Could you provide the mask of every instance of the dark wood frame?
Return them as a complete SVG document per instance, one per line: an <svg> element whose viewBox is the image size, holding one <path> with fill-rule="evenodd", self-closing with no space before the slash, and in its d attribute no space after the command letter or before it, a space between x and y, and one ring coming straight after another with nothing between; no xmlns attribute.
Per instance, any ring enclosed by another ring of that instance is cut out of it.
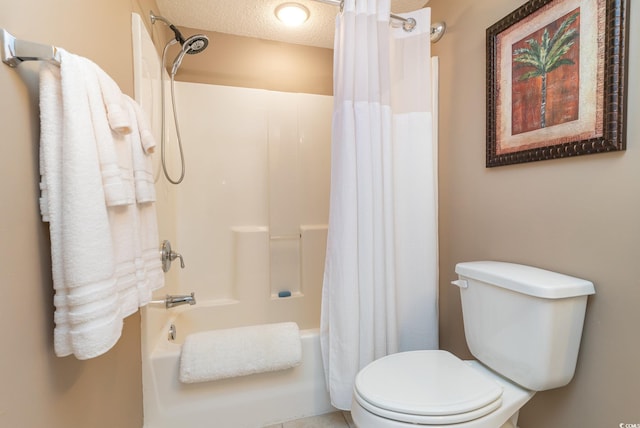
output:
<svg viewBox="0 0 640 428"><path fill-rule="evenodd" d="M498 55L497 36L511 26L516 24L545 5L562 0L531 0L487 29L486 34L486 52L487 56L486 71L487 84L486 103L487 112L486 123L486 167L491 167L587 154L615 151L626 149L625 133L626 98L628 21L628 0L606 0L606 10L604 67L603 136L595 138L500 154L496 154L497 144L497 135L496 130L498 93L497 66ZM594 5L598 3L593 0Z"/></svg>

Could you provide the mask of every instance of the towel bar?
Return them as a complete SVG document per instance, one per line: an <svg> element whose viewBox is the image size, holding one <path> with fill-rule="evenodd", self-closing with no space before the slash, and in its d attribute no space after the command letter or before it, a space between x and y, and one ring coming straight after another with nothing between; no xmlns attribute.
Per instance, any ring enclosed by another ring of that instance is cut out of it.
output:
<svg viewBox="0 0 640 428"><path fill-rule="evenodd" d="M16 68L22 61L48 61L60 65L60 58L58 49L54 46L41 44L17 39L4 29L0 28L0 56L3 62L11 67Z"/></svg>

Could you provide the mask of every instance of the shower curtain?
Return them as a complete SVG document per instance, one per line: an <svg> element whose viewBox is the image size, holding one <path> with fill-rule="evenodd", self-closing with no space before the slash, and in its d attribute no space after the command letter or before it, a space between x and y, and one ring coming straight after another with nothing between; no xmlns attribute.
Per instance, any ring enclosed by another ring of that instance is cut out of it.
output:
<svg viewBox="0 0 640 428"><path fill-rule="evenodd" d="M416 28L411 33L390 23L390 0L345 0L342 13L337 17L334 57L334 105L332 139L332 161L329 227L322 298L321 325L321 341L326 380L333 405L340 409L349 410L355 376L360 369L377 358L400 351L438 348L437 303L436 148L433 137L434 131L430 47L430 8L403 15L417 20Z"/></svg>

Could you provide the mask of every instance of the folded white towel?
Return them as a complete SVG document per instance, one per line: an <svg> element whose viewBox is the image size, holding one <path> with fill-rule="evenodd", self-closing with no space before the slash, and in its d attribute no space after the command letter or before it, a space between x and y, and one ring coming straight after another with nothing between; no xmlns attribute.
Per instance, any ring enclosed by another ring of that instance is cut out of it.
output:
<svg viewBox="0 0 640 428"><path fill-rule="evenodd" d="M150 154L155 151L156 143L155 137L154 137L149 124L146 113L143 111L140 105L129 97L125 95L125 98L133 105L136 115L135 120L137 124L141 142L145 153Z"/></svg>
<svg viewBox="0 0 640 428"><path fill-rule="evenodd" d="M99 83L107 113L107 118L111 127L117 134L126 135L132 132L131 121L126 105L126 101L122 97L122 93L116 82L96 64L92 62L94 71L99 79Z"/></svg>
<svg viewBox="0 0 640 428"><path fill-rule="evenodd" d="M88 60L61 50L61 68L43 62L40 73L41 144L40 148L41 196L40 203L43 220L50 223L52 270L55 294L54 299L55 310L54 347L57 356L75 355L79 359L91 358L107 352L120 337L124 318L149 301L151 291L163 285L160 263L155 206L152 202L141 204L135 203L131 139L124 132L131 128L133 114L127 101L123 103L126 118L119 116L118 102L109 98L113 114L107 114L99 80L105 85L104 73ZM131 202L117 206L105 194L105 188L117 189L119 180L124 184L123 192L114 190L113 196L122 195ZM105 170L111 171L115 165L117 172L105 179ZM138 140L138 151L143 152L141 144ZM118 92L121 102L125 98Z"/></svg>
<svg viewBox="0 0 640 428"><path fill-rule="evenodd" d="M50 207L51 202L49 181L60 180L61 174L59 170L61 158L62 129L60 124L62 123L62 98L60 80L60 71L58 67L45 66L40 71L40 100L41 122L41 143L39 148L41 181L40 186L41 191L40 202L40 208L43 221L48 222L51 208L55 211L57 207ZM54 191L60 188L60 183L53 183ZM59 201L59 195L54 195L53 199Z"/></svg>
<svg viewBox="0 0 640 428"><path fill-rule="evenodd" d="M183 345L180 362L180 381L184 383L194 383L286 369L294 367L300 364L302 356L301 344L298 326L293 322L270 324L211 331L192 334L187 336Z"/></svg>
<svg viewBox="0 0 640 428"><path fill-rule="evenodd" d="M137 278L138 302L139 306L145 305L151 300L152 292L164 286L164 276L158 243L159 241L156 210L154 203L137 203L139 219L139 236L141 252L136 261L137 271Z"/></svg>
<svg viewBox="0 0 640 428"><path fill-rule="evenodd" d="M107 206L119 206L132 204L135 200L131 167L130 157L128 153L128 147L124 147L124 134L114 131L108 119L107 106L108 101L112 103L111 109L119 112L112 116L117 116L118 131L131 133L131 122L129 117L126 118L126 127L123 126L124 119L120 118L123 114L118 111L124 107L113 105L112 98L123 98L116 84L112 82L109 76L95 64L86 58L78 57L77 60L81 62L86 74L84 76L85 87L91 111L91 116L95 142L98 152L105 196ZM76 83L81 84L82 80Z"/></svg>
<svg viewBox="0 0 640 428"><path fill-rule="evenodd" d="M43 64L41 72L41 147L44 196L43 203L47 208L46 215L50 222L52 265L56 307L54 341L56 354L60 356L73 354L82 359L99 355L109 349L120 336L122 321L117 299L109 298L96 301L95 294L114 295L116 282L113 276L113 250L103 187L98 151L96 146L90 106L85 85L86 68L80 58L61 50L61 70L49 64Z"/></svg>
<svg viewBox="0 0 640 428"><path fill-rule="evenodd" d="M156 200L155 187L151 154L145 149L143 139L151 150L155 146L155 140L149 129L145 119L138 103L129 97L124 95L132 123L132 132L129 136L130 140L132 164L134 181L135 194L136 202L141 203L152 202Z"/></svg>

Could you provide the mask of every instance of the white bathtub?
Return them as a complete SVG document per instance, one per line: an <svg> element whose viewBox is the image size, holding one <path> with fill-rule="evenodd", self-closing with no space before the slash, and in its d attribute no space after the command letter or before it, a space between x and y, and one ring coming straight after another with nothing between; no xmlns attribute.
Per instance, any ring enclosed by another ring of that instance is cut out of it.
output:
<svg viewBox="0 0 640 428"><path fill-rule="evenodd" d="M149 343L148 357L143 359L145 428L257 428L289 420L334 411L326 391L320 349L318 328L301 329L302 349L302 364L293 369L196 384L181 384L178 378L181 344L187 334L207 330L218 324L220 313L234 306L204 303L191 307L179 307L165 324L155 344ZM147 308L146 316L151 320L156 310L159 319L166 310L159 308ZM171 324L175 325L177 334L175 341L168 341L167 336Z"/></svg>

